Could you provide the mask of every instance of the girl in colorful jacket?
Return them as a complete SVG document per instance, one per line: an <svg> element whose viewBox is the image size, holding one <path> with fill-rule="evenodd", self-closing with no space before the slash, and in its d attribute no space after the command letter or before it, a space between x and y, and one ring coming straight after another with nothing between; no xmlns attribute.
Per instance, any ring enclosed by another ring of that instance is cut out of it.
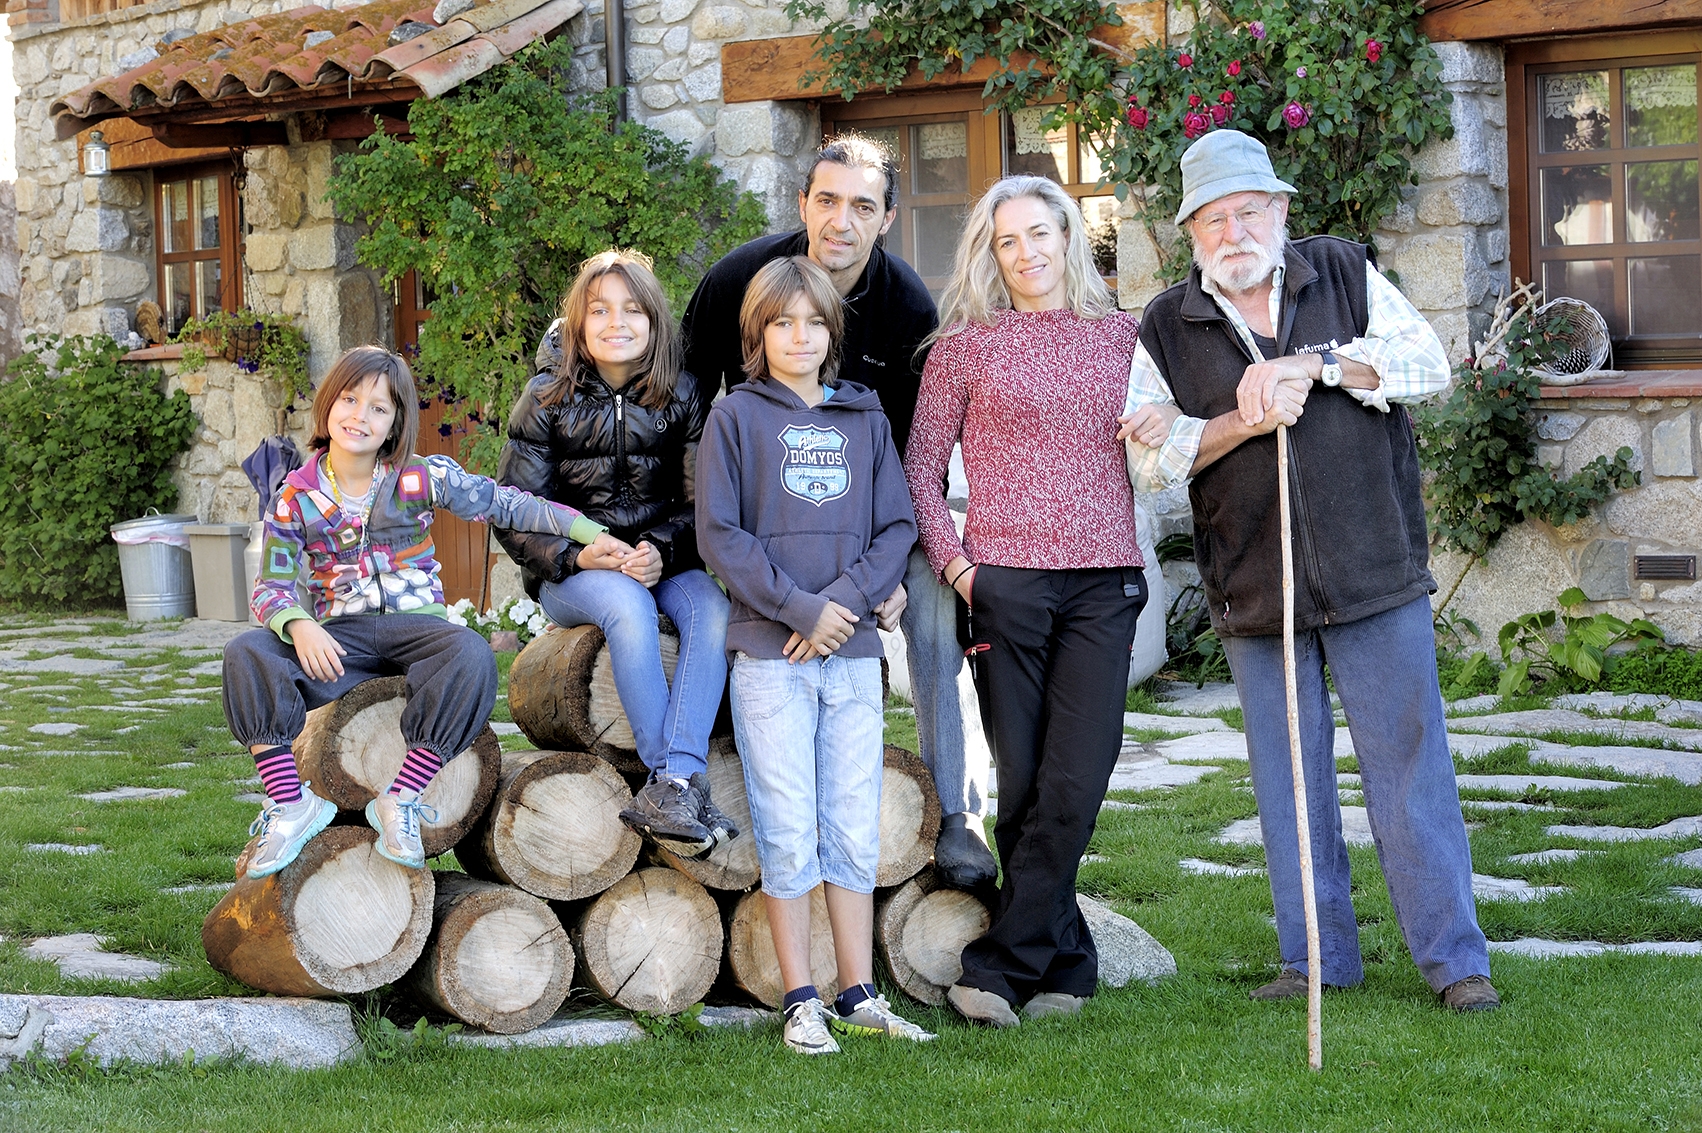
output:
<svg viewBox="0 0 1702 1133"><path fill-rule="evenodd" d="M241 634L224 650L223 703L232 734L252 752L269 802L250 830L260 838L248 855L247 876L256 878L280 871L334 818L336 807L299 781L292 750L308 710L330 703L366 679L403 674L409 700L400 722L408 753L392 785L364 810L383 856L406 866L425 868L419 825L437 817L419 796L443 764L467 748L485 725L494 701L498 677L491 649L475 631L448 623L429 527L439 506L465 519L560 535L618 554L632 550L576 511L465 471L449 457L413 455L418 423L418 395L411 371L401 356L370 345L350 349L335 362L314 395L312 460L288 476L269 509L262 566L251 607L265 627Z"/></svg>

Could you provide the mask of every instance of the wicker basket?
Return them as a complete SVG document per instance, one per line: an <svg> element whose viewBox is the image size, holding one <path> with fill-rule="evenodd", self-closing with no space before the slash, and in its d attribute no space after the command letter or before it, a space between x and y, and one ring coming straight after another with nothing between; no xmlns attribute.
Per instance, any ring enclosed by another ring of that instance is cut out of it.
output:
<svg viewBox="0 0 1702 1133"><path fill-rule="evenodd" d="M1535 313L1532 326L1536 331L1550 333L1563 348L1557 357L1532 369L1547 385L1570 385L1585 381L1601 370L1610 356L1611 344L1605 321L1597 310L1584 301L1568 297L1560 297L1543 304Z"/></svg>

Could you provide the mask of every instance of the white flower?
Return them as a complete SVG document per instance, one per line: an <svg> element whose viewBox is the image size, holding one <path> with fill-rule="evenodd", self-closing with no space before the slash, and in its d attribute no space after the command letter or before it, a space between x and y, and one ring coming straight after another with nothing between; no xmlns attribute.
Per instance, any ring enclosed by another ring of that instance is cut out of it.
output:
<svg viewBox="0 0 1702 1133"><path fill-rule="evenodd" d="M507 612L517 622L529 622L539 609L538 604L529 598L515 600L512 606Z"/></svg>
<svg viewBox="0 0 1702 1133"><path fill-rule="evenodd" d="M532 635L541 635L549 624L549 618L540 610L532 615L526 622L526 628Z"/></svg>

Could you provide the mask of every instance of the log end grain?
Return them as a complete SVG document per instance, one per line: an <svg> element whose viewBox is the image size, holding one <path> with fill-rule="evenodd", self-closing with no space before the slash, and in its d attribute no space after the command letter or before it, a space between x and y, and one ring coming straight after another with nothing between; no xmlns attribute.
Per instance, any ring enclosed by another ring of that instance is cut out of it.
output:
<svg viewBox="0 0 1702 1133"><path fill-rule="evenodd" d="M727 932L727 963L732 980L737 986L768 1007L778 1009L781 1005L785 992L770 928L765 899L761 892L750 892L738 899L729 918ZM815 985L826 1002L840 991L831 927L828 919L824 887L819 885L810 893L811 931L810 965Z"/></svg>
<svg viewBox="0 0 1702 1133"><path fill-rule="evenodd" d="M510 1034L531 1030L553 1017L567 996L575 966L569 937L546 902L515 888L446 872L438 875L432 940L408 980L432 1004L467 1023L495 1033Z"/></svg>
<svg viewBox="0 0 1702 1133"><path fill-rule="evenodd" d="M875 884L882 888L898 885L918 873L931 860L937 839L941 817L941 807L931 774L919 757L903 748L887 744L884 754L880 815L880 851Z"/></svg>
<svg viewBox="0 0 1702 1133"><path fill-rule="evenodd" d="M684 872L708 888L719 890L748 890L760 881L760 869L741 762L731 737L717 737L711 741L707 762L712 801L740 830L739 836L718 847L705 859L687 859L658 846L657 857L666 864Z"/></svg>
<svg viewBox="0 0 1702 1133"><path fill-rule="evenodd" d="M579 958L581 975L599 995L630 1010L662 1015L676 1014L702 999L713 985L720 966L724 939L719 910L705 889L686 875L668 868L647 868L630 873L584 908L572 936Z"/></svg>
<svg viewBox="0 0 1702 1133"><path fill-rule="evenodd" d="M895 983L910 996L926 1004L943 1004L946 990L962 976L961 954L965 945L985 934L991 922L991 912L979 897L968 893L936 886L931 869L905 883L883 901L876 914L875 943Z"/></svg>

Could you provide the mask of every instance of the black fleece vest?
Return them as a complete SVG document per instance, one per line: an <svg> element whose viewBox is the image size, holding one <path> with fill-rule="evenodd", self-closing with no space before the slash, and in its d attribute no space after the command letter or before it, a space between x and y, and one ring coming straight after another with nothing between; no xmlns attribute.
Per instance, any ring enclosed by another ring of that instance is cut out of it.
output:
<svg viewBox="0 0 1702 1133"><path fill-rule="evenodd" d="M1397 405L1388 414L1360 404L1345 391L1316 383L1308 396L1303 415L1289 433L1297 630L1350 622L1395 608L1437 589L1428 569L1428 542L1415 446L1409 415ZM1216 631L1233 637L1282 633L1280 514L1276 478L1276 440L1274 432L1243 443L1194 477L1190 488L1196 557ZM1185 281L1161 294L1145 309L1140 336L1185 414L1206 420L1236 409L1236 387L1252 358L1214 299L1203 291L1197 267ZM1279 354L1317 352L1362 336L1368 324L1365 246L1331 237L1311 237L1288 244L1277 346Z"/></svg>

